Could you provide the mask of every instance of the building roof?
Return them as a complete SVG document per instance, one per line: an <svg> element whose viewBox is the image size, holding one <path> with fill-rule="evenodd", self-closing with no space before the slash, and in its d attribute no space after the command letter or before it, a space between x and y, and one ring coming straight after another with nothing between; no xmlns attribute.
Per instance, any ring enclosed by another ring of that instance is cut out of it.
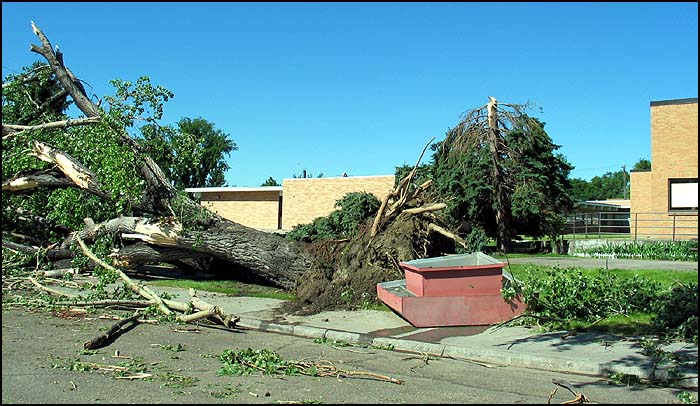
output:
<svg viewBox="0 0 700 406"><path fill-rule="evenodd" d="M606 200L592 200L581 202L579 204L585 204L590 206L605 207L629 208L630 208L630 199L608 199Z"/></svg>
<svg viewBox="0 0 700 406"><path fill-rule="evenodd" d="M682 99L676 99L666 100L652 101L650 102L650 106L672 105L683 104L687 104L698 103L698 98L684 98Z"/></svg>
<svg viewBox="0 0 700 406"><path fill-rule="evenodd" d="M275 191L281 193L283 189L282 186L263 186L261 187L213 187L191 188L186 188L185 191L191 193L211 193L234 192L270 192Z"/></svg>

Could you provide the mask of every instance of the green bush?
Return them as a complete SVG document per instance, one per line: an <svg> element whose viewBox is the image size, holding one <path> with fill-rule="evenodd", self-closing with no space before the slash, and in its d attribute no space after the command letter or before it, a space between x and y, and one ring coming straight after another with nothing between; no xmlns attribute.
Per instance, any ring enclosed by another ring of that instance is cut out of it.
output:
<svg viewBox="0 0 700 406"><path fill-rule="evenodd" d="M295 226L287 235L287 238L293 239L298 241L313 242L321 240L351 238L355 236L359 225L375 214L379 208L380 204L379 200L372 194L365 192L354 192L346 194L343 198L336 201L335 206L339 208L325 217L316 218L312 223Z"/></svg>
<svg viewBox="0 0 700 406"><path fill-rule="evenodd" d="M546 271L546 277L531 281L523 286L523 297L528 306L529 311L543 317L548 318L567 320L581 320L591 322L615 314L627 314L637 311L647 312L651 310L661 288L659 283L635 276L630 279L620 279L615 274L605 271L593 276L584 275L580 270L572 269L563 270L556 268Z"/></svg>
<svg viewBox="0 0 700 406"><path fill-rule="evenodd" d="M465 242L466 244L466 248L458 247L457 252L459 253L482 252L484 251L485 247L489 244L490 240L486 234L484 230L478 227L474 227L471 231L466 237Z"/></svg>
<svg viewBox="0 0 700 406"><path fill-rule="evenodd" d="M659 300L655 303L654 310L656 314L652 321L653 328L658 331L674 331L682 338L692 340L697 343L698 329L698 284L679 284L662 294Z"/></svg>

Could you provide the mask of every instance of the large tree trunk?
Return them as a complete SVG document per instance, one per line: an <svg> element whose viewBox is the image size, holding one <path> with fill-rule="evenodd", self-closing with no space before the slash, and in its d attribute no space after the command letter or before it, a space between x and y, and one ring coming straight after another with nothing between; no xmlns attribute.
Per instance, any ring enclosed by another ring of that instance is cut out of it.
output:
<svg viewBox="0 0 700 406"><path fill-rule="evenodd" d="M180 225L175 223L157 223L148 219L135 217L121 217L98 225L90 224L83 230L77 233L82 239L93 239L102 234L119 235L123 239L141 240L149 245L138 243L128 246L122 251L116 253L112 256L124 266L139 263L171 262L182 259L209 256L219 259L228 265L226 269L209 269L212 271L237 273L245 279L250 279L251 275L272 285L286 289L295 289L297 279L309 269L312 263L312 257L301 244L278 235L263 232L222 219L215 226L203 231L182 231ZM69 245L74 238L68 238L63 246Z"/></svg>
<svg viewBox="0 0 700 406"><path fill-rule="evenodd" d="M297 242L288 240L281 236L275 234L262 232L231 222L226 229L219 231L192 232L177 239L177 247L188 248L194 251L209 254L232 264L234 272L252 272L256 276L277 286L287 289L294 289L298 278L311 268L312 258Z"/></svg>

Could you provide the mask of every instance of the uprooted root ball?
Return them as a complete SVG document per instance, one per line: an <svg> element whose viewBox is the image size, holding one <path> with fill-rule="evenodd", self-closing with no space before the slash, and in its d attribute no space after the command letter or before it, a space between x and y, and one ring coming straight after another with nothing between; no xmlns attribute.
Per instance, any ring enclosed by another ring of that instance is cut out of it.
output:
<svg viewBox="0 0 700 406"><path fill-rule="evenodd" d="M376 284L404 278L404 274L398 263L403 261L449 254L455 252L455 242L440 234L428 231L428 224L436 221L433 216L421 214L413 215L402 213L371 240L368 226L362 229L355 238L349 241L326 241L310 244L309 248L316 259L312 268L297 282L296 301L287 303L286 311L299 314L312 314L327 310L350 310L360 308L373 303L379 303L376 291Z"/></svg>

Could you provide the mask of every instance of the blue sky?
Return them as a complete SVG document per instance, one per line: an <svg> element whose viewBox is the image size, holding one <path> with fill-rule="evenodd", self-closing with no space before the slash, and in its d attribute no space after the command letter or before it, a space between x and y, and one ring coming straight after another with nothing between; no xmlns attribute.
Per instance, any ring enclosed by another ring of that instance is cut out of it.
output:
<svg viewBox="0 0 700 406"><path fill-rule="evenodd" d="M87 90L101 97L112 94L111 78L135 81L145 75L176 94L166 105L162 124L175 124L181 117L204 117L226 133L240 148L229 156L228 186L258 186L271 176L280 182L306 169L311 175L338 176L345 172L352 176L393 174L396 166L414 164L425 144L433 137L439 142L465 111L485 105L490 95L505 103L534 103L530 114L547 123L545 129L574 168L570 177L587 179L633 165L641 158L650 159L650 101L698 97L698 3L26 3L2 2L2 74L16 73L40 57L28 49L39 41L31 31L31 20L63 51L66 66L90 85Z"/></svg>

